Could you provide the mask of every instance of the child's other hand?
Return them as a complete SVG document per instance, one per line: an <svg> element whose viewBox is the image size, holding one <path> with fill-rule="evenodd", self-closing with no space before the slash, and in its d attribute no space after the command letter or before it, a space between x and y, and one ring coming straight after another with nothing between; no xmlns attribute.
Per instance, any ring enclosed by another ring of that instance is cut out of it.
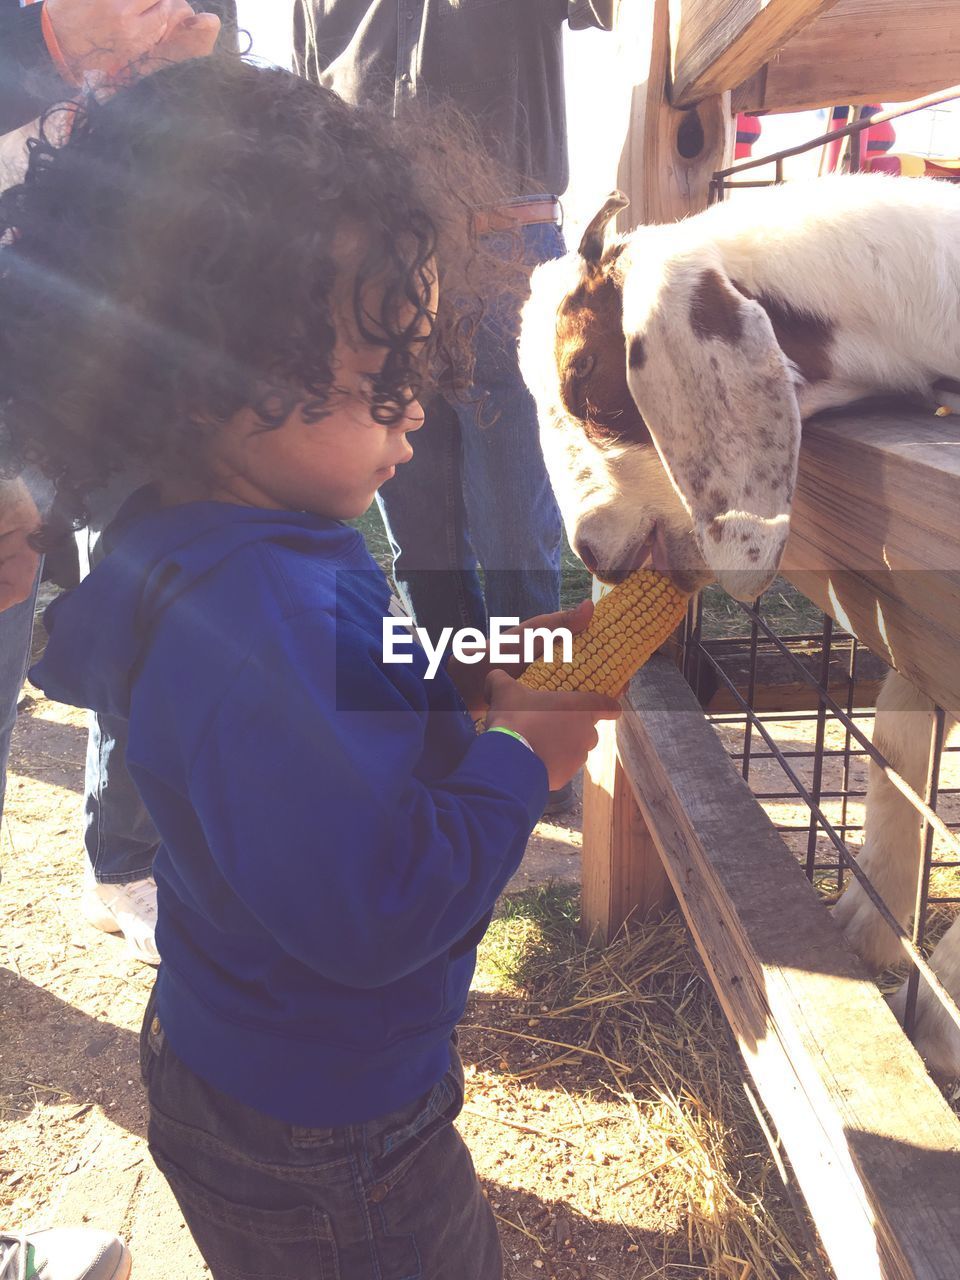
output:
<svg viewBox="0 0 960 1280"><path fill-rule="evenodd" d="M487 728L502 727L511 729L523 736L547 767L550 790L558 790L575 775L598 740L595 724L601 720L618 718L621 713L620 701L601 694L584 692L548 692L529 690L501 671L491 671L488 677L485 691L489 707L486 718Z"/></svg>
<svg viewBox="0 0 960 1280"><path fill-rule="evenodd" d="M452 657L448 660L446 669L474 718L481 718L487 712L486 683L490 671L501 671L513 677L521 675L528 664L522 661L506 664L494 664L487 657L477 664L465 664ZM574 637L586 630L593 616L593 602L586 598L573 608L530 618L519 625L502 632L504 639L514 636L520 637L519 644L510 648L521 656L524 652L523 633L537 629L557 630L565 627ZM544 647L542 638L536 636L535 658L542 657Z"/></svg>
<svg viewBox="0 0 960 1280"><path fill-rule="evenodd" d="M0 612L25 600L31 593L39 565L39 554L29 545L28 538L40 525L40 518L36 505L22 481L0 482Z"/></svg>

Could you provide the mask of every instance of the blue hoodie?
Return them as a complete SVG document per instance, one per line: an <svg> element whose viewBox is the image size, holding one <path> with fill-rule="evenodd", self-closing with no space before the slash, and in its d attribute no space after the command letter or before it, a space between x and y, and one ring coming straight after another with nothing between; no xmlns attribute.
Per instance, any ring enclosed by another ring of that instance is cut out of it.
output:
<svg viewBox="0 0 960 1280"><path fill-rule="evenodd" d="M436 1084L449 1066L449 1038L463 1011L475 963L475 947L498 895L517 866L547 796L543 762L508 734L475 735L469 716L445 672L425 681L426 656L416 647L412 665L382 664L382 622L390 607L389 586L355 530L324 517L214 503L122 512L109 554L83 583L48 609L49 644L30 677L52 699L129 718L128 766L162 839L153 869L158 886L158 1013L174 1052L203 1079L247 1105L292 1124L326 1127L362 1122L407 1104Z"/></svg>

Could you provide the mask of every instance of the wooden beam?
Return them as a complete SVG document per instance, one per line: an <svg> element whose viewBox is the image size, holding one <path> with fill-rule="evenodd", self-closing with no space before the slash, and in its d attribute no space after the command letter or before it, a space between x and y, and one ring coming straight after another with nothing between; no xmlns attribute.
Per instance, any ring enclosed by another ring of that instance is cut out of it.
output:
<svg viewBox="0 0 960 1280"><path fill-rule="evenodd" d="M701 211L709 204L710 181L715 170L730 162L733 144L733 123L729 95L708 97L692 110L676 110L668 101L669 50L669 0L621 0L618 11L618 34L625 58L640 72L631 99L629 122L618 174L618 185L632 202L617 221L622 232L640 224L667 223Z"/></svg>
<svg viewBox="0 0 960 1280"><path fill-rule="evenodd" d="M960 1271L960 1126L871 981L865 975L790 852L740 777L675 666L656 656L633 680L619 734L625 771L666 866L699 951L764 1103L778 1130L839 1280L955 1280Z"/></svg>
<svg viewBox="0 0 960 1280"><path fill-rule="evenodd" d="M955 0L840 0L792 39L788 45L768 61L764 74L736 93L739 111L789 111L811 109L838 103L862 103L906 101L960 82L960 7Z"/></svg>
<svg viewBox="0 0 960 1280"><path fill-rule="evenodd" d="M775 57L779 49L815 18L832 7L838 0L670 0L671 20L672 103L678 107L692 106L706 97L732 90L751 77Z"/></svg>
<svg viewBox="0 0 960 1280"><path fill-rule="evenodd" d="M791 519L791 532L781 569L794 585L952 714L960 717L960 418L939 419L928 409L899 407L821 419L804 425L798 482Z"/></svg>
<svg viewBox="0 0 960 1280"><path fill-rule="evenodd" d="M618 758L615 724L603 721L598 727L600 742L588 758L584 773L581 918L581 930L585 939L605 944L612 940L628 917L636 912L642 919L653 912L665 910L674 902L671 886L656 848L645 825Z"/></svg>

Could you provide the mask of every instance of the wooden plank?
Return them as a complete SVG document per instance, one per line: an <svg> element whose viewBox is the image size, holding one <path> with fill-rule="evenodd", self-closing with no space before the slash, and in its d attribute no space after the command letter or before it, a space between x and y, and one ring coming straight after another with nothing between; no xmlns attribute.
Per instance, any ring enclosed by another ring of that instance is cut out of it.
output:
<svg viewBox="0 0 960 1280"><path fill-rule="evenodd" d="M656 848L646 828L617 755L615 724L602 721L598 727L600 741L589 757L584 772L581 925L584 938L608 943L634 911L642 917L672 905L673 891Z"/></svg>
<svg viewBox="0 0 960 1280"><path fill-rule="evenodd" d="M820 704L818 694L810 685L802 681L775 685L758 685L754 692L754 709L761 712L781 712L818 711ZM733 695L724 685L720 684L706 702L701 704L707 713L714 714L740 712L742 708ZM855 683L853 706L857 708L874 708L882 686L882 681L860 680ZM843 707L846 703L848 690L847 685L838 683L830 686L829 693ZM746 701L748 691L747 686L739 686L738 691Z"/></svg>
<svg viewBox="0 0 960 1280"><path fill-rule="evenodd" d="M632 94L627 131L618 173L618 185L632 202L617 221L622 232L638 225L670 222L704 210L709 203L710 181L714 172L731 161L733 144L733 118L728 95L708 97L694 110L680 111L670 105L667 95L670 49L668 0L622 0L618 10L618 36L626 59L640 72Z"/></svg>
<svg viewBox="0 0 960 1280"><path fill-rule="evenodd" d="M792 855L740 777L674 665L658 655L633 680L618 737L624 768L663 859L700 953L763 1100L776 1125L839 1280L957 1280L960 1263L960 1126L879 994L850 951Z"/></svg>
<svg viewBox="0 0 960 1280"><path fill-rule="evenodd" d="M938 419L927 409L901 407L821 419L804 425L798 482L782 571L800 590L955 716L960 714L960 418Z"/></svg>
<svg viewBox="0 0 960 1280"><path fill-rule="evenodd" d="M671 48L672 82L671 100L675 106L691 106L706 97L732 90L755 74L777 54L778 50L815 18L831 8L838 0L671 0Z"/></svg>
<svg viewBox="0 0 960 1280"><path fill-rule="evenodd" d="M912 99L960 82L960 5L950 0L841 0L800 32L766 65L766 75L737 92L738 109L750 111L786 111L810 109L838 103L898 102Z"/></svg>

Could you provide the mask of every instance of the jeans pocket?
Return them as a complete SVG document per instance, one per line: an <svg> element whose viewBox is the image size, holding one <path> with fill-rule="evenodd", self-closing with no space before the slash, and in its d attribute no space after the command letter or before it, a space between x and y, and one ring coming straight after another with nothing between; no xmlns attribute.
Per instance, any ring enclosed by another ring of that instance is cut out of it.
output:
<svg viewBox="0 0 960 1280"><path fill-rule="evenodd" d="M302 1280L341 1280L338 1253L329 1218L314 1206L300 1205L284 1208L267 1208L238 1203L202 1185L176 1163L151 1147L153 1158L171 1188L195 1242L215 1280L275 1280L282 1275Z"/></svg>

